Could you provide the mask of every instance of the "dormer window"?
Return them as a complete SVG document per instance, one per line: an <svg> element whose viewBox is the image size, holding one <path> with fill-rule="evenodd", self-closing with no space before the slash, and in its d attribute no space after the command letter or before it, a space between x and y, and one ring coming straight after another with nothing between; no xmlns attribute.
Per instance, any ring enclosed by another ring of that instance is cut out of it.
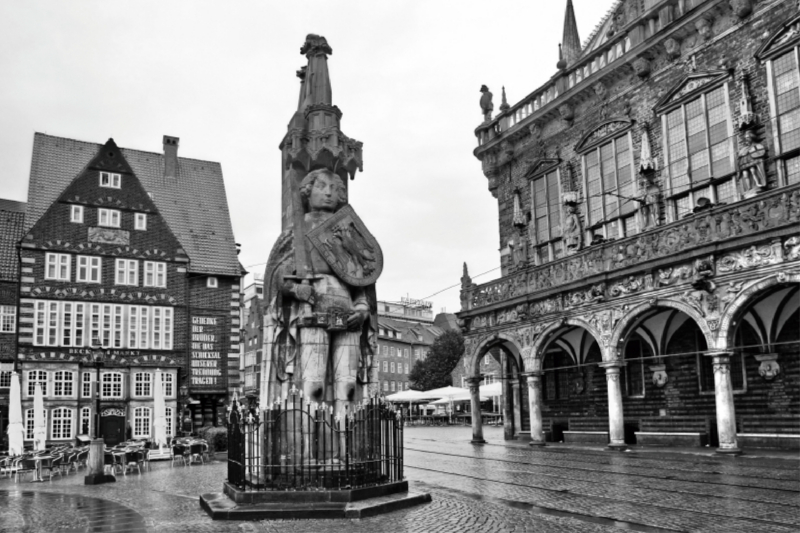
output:
<svg viewBox="0 0 800 533"><path fill-rule="evenodd" d="M105 172L100 172L100 187L117 188L117 189L121 188L121 176L120 174Z"/></svg>
<svg viewBox="0 0 800 533"><path fill-rule="evenodd" d="M102 226L119 228L121 216L120 211L116 210L99 208L98 211L98 225Z"/></svg>
<svg viewBox="0 0 800 533"><path fill-rule="evenodd" d="M218 288L218 278L216 277L208 277L207 280L207 287L210 288Z"/></svg>
<svg viewBox="0 0 800 533"><path fill-rule="evenodd" d="M70 205L70 222L77 223L83 223L84 219L84 207L79 205Z"/></svg>

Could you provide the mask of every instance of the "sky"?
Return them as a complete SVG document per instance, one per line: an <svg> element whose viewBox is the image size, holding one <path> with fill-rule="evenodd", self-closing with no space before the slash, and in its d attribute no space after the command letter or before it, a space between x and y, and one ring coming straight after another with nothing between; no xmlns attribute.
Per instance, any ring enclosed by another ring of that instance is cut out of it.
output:
<svg viewBox="0 0 800 533"><path fill-rule="evenodd" d="M482 122L479 88L485 83L494 94L495 111L499 109L502 85L512 106L554 75L567 0L439 0L145 1L28 0L0 3L0 198L26 201L34 132L100 143L112 136L119 146L162 153L162 135L180 136L179 156L221 162L236 241L241 244L240 262L251 272L261 272L280 230L280 144L298 101L299 83L294 72L307 63L299 50L309 32L325 36L333 51L328 60L334 102L342 111L342 132L364 143L364 170L350 184L349 201L384 250L384 269L377 286L379 300L398 301L403 296L431 301L434 313L460 311L459 286L464 261L476 284L499 278L498 202L490 195L480 162L471 154L477 144L473 130ZM573 0L580 37L585 40L614 0Z"/></svg>

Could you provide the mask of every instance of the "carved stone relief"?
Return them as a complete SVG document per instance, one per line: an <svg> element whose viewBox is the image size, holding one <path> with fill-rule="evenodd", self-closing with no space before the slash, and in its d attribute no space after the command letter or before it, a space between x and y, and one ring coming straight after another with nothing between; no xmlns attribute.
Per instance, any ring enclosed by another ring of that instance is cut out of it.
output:
<svg viewBox="0 0 800 533"><path fill-rule="evenodd" d="M776 241L765 245L755 245L743 250L733 252L725 255L720 258L717 264L717 270L721 273L733 272L760 266L780 263L782 260L782 251L780 241Z"/></svg>
<svg viewBox="0 0 800 533"><path fill-rule="evenodd" d="M776 352L771 354L761 354L755 355L756 360L760 363L759 368L759 375L767 381L771 381L781 373L781 369L779 364L777 361L778 355Z"/></svg>
<svg viewBox="0 0 800 533"><path fill-rule="evenodd" d="M606 283L598 283L587 289L575 291L566 295L564 301L564 308L572 308L583 305L593 303L605 301Z"/></svg>
<svg viewBox="0 0 800 533"><path fill-rule="evenodd" d="M646 287L646 280L645 282L646 275L642 275L636 276L632 275L627 278L612 285L609 290L609 296L613 298L638 292ZM650 278L650 283L648 288L652 288L652 278Z"/></svg>
<svg viewBox="0 0 800 533"><path fill-rule="evenodd" d="M795 236L786 240L784 244L784 256L786 260L791 261L800 259L800 236Z"/></svg>
<svg viewBox="0 0 800 533"><path fill-rule="evenodd" d="M652 378L652 384L658 388L663 388L668 381L668 375L666 371L666 365L660 364L662 365L652 365L648 367L653 373Z"/></svg>

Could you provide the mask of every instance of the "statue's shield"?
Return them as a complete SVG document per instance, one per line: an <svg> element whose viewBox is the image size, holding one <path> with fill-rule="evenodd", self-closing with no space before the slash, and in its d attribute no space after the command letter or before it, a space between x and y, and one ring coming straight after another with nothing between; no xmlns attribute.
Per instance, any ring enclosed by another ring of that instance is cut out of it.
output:
<svg viewBox="0 0 800 533"><path fill-rule="evenodd" d="M345 205L331 217L315 228L307 233L306 237L338 276L349 285L362 287L375 283L382 271L383 263L382 251L377 241L369 231L350 205Z"/></svg>

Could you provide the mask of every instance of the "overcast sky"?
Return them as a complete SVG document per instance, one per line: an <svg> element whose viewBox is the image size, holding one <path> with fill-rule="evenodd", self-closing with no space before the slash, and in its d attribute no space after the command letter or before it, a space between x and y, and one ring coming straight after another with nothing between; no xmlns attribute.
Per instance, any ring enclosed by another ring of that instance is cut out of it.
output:
<svg viewBox="0 0 800 533"><path fill-rule="evenodd" d="M566 0L418 1L349 0L235 1L47 1L0 1L0 198L26 201L34 131L103 144L111 136L121 147L160 152L163 134L180 137L180 156L221 162L236 240L243 245L240 260L251 271L261 271L280 229L280 142L298 102L299 82L294 72L307 61L298 53L307 33L323 34L334 51L329 60L334 102L343 112L342 131L364 143L364 169L350 185L350 202L382 246L386 265L377 286L379 299L425 298L459 282L464 260L473 276L499 267L497 208L473 151L477 143L473 131L483 119L478 105L481 83L490 86L498 110L502 84L512 105L554 75ZM574 0L580 36L585 39L614 0ZM460 310L458 287L430 297L435 312ZM499 269L475 279L483 283L499 276Z"/></svg>

